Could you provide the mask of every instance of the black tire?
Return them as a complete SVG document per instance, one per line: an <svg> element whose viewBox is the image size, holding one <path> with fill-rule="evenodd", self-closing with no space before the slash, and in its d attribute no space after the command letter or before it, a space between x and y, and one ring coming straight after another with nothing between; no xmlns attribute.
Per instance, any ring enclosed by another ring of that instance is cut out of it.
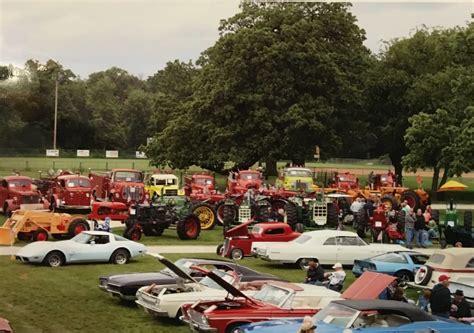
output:
<svg viewBox="0 0 474 333"><path fill-rule="evenodd" d="M400 286L405 285L409 282L412 281L413 281L414 277L412 272L406 270L402 270L395 273L395 277L397 277Z"/></svg>
<svg viewBox="0 0 474 333"><path fill-rule="evenodd" d="M473 216L472 211L465 211L464 214L463 219L464 229L469 233L471 233L472 229L472 222Z"/></svg>
<svg viewBox="0 0 474 333"><path fill-rule="evenodd" d="M128 250L124 249L116 249L112 254L110 258L110 262L114 264L121 265L126 264L129 262L130 258L130 254Z"/></svg>
<svg viewBox="0 0 474 333"><path fill-rule="evenodd" d="M132 226L126 228L124 231L123 236L128 239L135 241L139 241L141 239L142 235L142 231L134 225L130 225Z"/></svg>
<svg viewBox="0 0 474 333"><path fill-rule="evenodd" d="M288 202L282 199L278 199L271 201L271 208L273 212L277 212L280 208L284 210L285 210L286 207L285 207Z"/></svg>
<svg viewBox="0 0 474 333"><path fill-rule="evenodd" d="M431 278L433 270L432 269L430 266L421 266L418 270L414 277L414 283L417 285L427 285Z"/></svg>
<svg viewBox="0 0 474 333"><path fill-rule="evenodd" d="M237 210L235 206L233 205L225 204L223 210L223 225L226 226L230 226L234 224L237 216Z"/></svg>
<svg viewBox="0 0 474 333"><path fill-rule="evenodd" d="M266 202L264 203L259 203L257 207L257 221L260 222L267 222L270 220L271 204L267 200L263 200Z"/></svg>
<svg viewBox="0 0 474 333"><path fill-rule="evenodd" d="M361 208L357 213L356 211L355 218L358 227L364 227L368 225L368 218L367 213L365 209Z"/></svg>
<svg viewBox="0 0 474 333"><path fill-rule="evenodd" d="M287 216L287 224L289 224L293 230L296 230L296 226L298 223L298 215L297 208L294 204L290 203L288 203L285 205L285 209Z"/></svg>
<svg viewBox="0 0 474 333"><path fill-rule="evenodd" d="M83 231L87 231L91 229L90 228L89 224L85 219L81 218L77 218L72 221L71 222L68 228L68 234L69 238L71 238L75 236L79 233Z"/></svg>
<svg viewBox="0 0 474 333"><path fill-rule="evenodd" d="M49 236L48 232L42 229L37 229L32 235L32 241L36 242L37 241L47 241L49 238Z"/></svg>
<svg viewBox="0 0 474 333"><path fill-rule="evenodd" d="M221 244L217 246L216 250L216 254L221 256L223 252L224 246L225 245Z"/></svg>
<svg viewBox="0 0 474 333"><path fill-rule="evenodd" d="M19 232L17 236L18 240L25 241L31 241L32 237L32 234L30 233L23 232Z"/></svg>
<svg viewBox="0 0 474 333"><path fill-rule="evenodd" d="M314 261L317 259L313 258L299 258L296 263L299 268L303 270L307 270L308 268L308 264L310 261Z"/></svg>
<svg viewBox="0 0 474 333"><path fill-rule="evenodd" d="M400 201L403 202L406 200L412 209L416 212L417 208L421 208L421 204L420 199L418 195L415 191L411 190L407 190L403 192L402 192L400 197Z"/></svg>
<svg viewBox="0 0 474 333"><path fill-rule="evenodd" d="M295 229L294 231L301 233L303 233L305 230L304 224L302 223L296 223L295 225Z"/></svg>
<svg viewBox="0 0 474 333"><path fill-rule="evenodd" d="M43 261L43 264L48 265L51 267L58 267L64 265L66 262L65 257L63 253L59 251L52 251L48 253Z"/></svg>
<svg viewBox="0 0 474 333"><path fill-rule="evenodd" d="M381 197L380 201L387 206L388 210L393 209L393 210L397 210L398 208L398 203L396 199L393 195L389 194L386 194Z"/></svg>
<svg viewBox="0 0 474 333"><path fill-rule="evenodd" d="M327 225L332 226L330 227L335 227L338 225L339 219L339 214L337 205L336 205L333 203L329 203L327 206Z"/></svg>
<svg viewBox="0 0 474 333"><path fill-rule="evenodd" d="M240 333L243 331L238 328L243 325L247 324L249 324L245 322L241 322L239 323L233 323L227 326L225 330L225 333Z"/></svg>
<svg viewBox="0 0 474 333"><path fill-rule="evenodd" d="M163 234L164 230L164 228L157 227L153 227L151 229L152 231L152 235L155 236L161 236Z"/></svg>
<svg viewBox="0 0 474 333"><path fill-rule="evenodd" d="M215 206L216 216L216 221L218 225L223 226L224 224L224 214L223 210L224 210L225 203L226 202L222 201Z"/></svg>
<svg viewBox="0 0 474 333"><path fill-rule="evenodd" d="M236 260L240 260L244 258L244 254L242 249L238 248L233 248L229 256L231 259Z"/></svg>
<svg viewBox="0 0 474 333"><path fill-rule="evenodd" d="M190 240L198 238L201 230L201 224L199 219L195 214L190 214L178 222L176 230L179 238L183 240Z"/></svg>
<svg viewBox="0 0 474 333"><path fill-rule="evenodd" d="M206 203L199 203L194 205L191 209L192 213L196 215L199 219L201 223L201 230L210 230L214 228L217 223L217 216L216 212L211 205L210 205Z"/></svg>
<svg viewBox="0 0 474 333"><path fill-rule="evenodd" d="M431 216L432 220L433 220L438 224L439 224L440 218L440 214L439 210L432 210Z"/></svg>

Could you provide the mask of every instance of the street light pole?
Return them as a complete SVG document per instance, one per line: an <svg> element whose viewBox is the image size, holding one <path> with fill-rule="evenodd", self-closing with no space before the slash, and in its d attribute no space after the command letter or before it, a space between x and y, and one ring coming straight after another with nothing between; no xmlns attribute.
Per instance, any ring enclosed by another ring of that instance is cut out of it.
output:
<svg viewBox="0 0 474 333"><path fill-rule="evenodd" d="M54 117L53 144L53 149L56 150L56 146L57 130L57 119L58 101L58 90L59 76L56 77L55 86L55 102Z"/></svg>

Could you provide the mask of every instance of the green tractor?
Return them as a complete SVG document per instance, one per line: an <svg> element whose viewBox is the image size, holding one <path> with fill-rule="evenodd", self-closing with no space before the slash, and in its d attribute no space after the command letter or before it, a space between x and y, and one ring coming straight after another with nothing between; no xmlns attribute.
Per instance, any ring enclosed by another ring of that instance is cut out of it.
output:
<svg viewBox="0 0 474 333"><path fill-rule="evenodd" d="M249 191L244 196L230 197L224 200L223 214L224 232L235 225L251 221L260 222L266 222L270 220L271 204L268 197L254 194Z"/></svg>
<svg viewBox="0 0 474 333"><path fill-rule="evenodd" d="M317 192L314 197L296 196L289 198L285 207L287 224L291 225L292 229L298 232L304 232L305 229L310 228L318 228L331 227L335 228L338 226L339 218L339 210L337 204L333 202L333 200L322 192Z"/></svg>
<svg viewBox="0 0 474 333"><path fill-rule="evenodd" d="M452 198L448 204L447 204L444 221L440 221L440 215L438 210L433 210L432 217L438 224L439 229L440 245L443 249L448 245L456 246L456 243L461 243L463 247L474 247L474 235L472 227L472 218L473 216L472 211L464 211L463 218L463 223L461 226L457 207Z"/></svg>

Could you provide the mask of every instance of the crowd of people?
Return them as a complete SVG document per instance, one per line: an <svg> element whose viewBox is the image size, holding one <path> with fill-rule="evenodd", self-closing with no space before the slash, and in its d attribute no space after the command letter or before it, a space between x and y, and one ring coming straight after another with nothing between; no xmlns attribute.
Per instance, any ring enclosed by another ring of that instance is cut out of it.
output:
<svg viewBox="0 0 474 333"><path fill-rule="evenodd" d="M314 285L325 286L330 289L340 292L342 290L345 279L346 278L346 274L341 263L337 263L331 267L335 270L332 272L325 272L323 268L319 263L317 259L312 260L308 264L307 277L306 275L305 283Z"/></svg>

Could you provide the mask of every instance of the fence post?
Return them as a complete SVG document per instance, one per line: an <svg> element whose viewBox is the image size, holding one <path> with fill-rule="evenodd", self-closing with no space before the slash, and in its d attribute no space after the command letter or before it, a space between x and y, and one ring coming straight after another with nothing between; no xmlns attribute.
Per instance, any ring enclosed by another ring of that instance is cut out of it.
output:
<svg viewBox="0 0 474 333"><path fill-rule="evenodd" d="M132 162L132 169L135 169L135 162Z"/></svg>
<svg viewBox="0 0 474 333"><path fill-rule="evenodd" d="M55 161L53 161L53 170L55 170Z"/></svg>
<svg viewBox="0 0 474 333"><path fill-rule="evenodd" d="M79 173L82 174L82 161L80 161L79 164Z"/></svg>
<svg viewBox="0 0 474 333"><path fill-rule="evenodd" d="M106 167L105 168L107 172L108 170L108 162L106 162Z"/></svg>

